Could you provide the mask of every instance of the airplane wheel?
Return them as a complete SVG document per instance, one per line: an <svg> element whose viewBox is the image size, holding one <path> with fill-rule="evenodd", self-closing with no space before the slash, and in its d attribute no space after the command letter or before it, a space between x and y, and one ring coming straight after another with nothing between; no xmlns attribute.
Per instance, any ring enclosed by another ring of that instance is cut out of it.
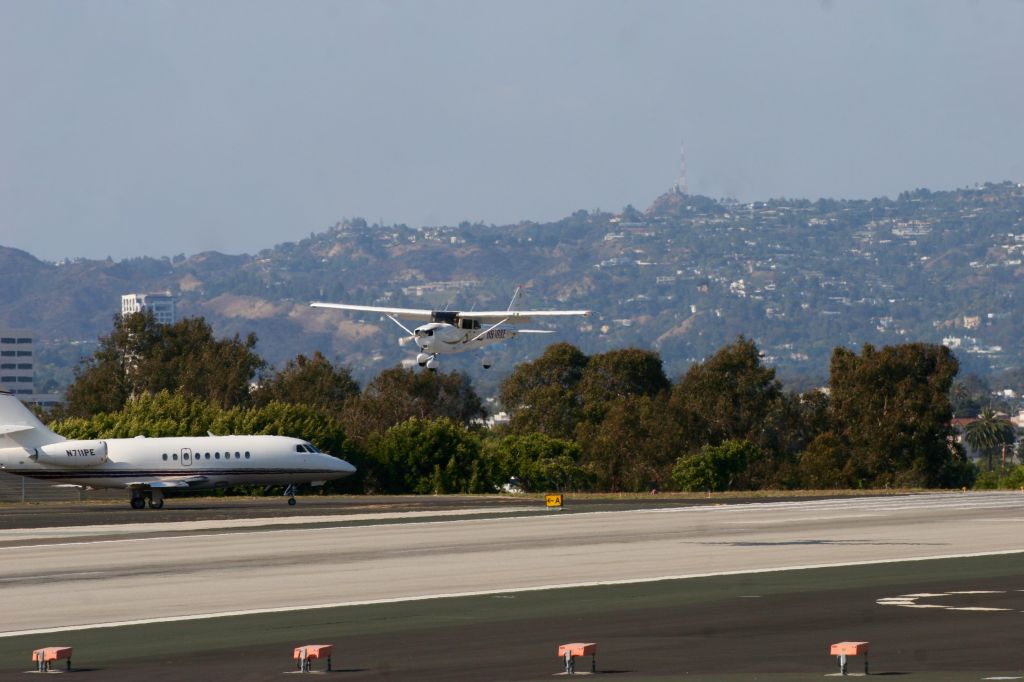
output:
<svg viewBox="0 0 1024 682"><path fill-rule="evenodd" d="M148 504L149 508L154 509L159 509L163 508L165 500L161 499L156 501L149 500Z"/></svg>
<svg viewBox="0 0 1024 682"><path fill-rule="evenodd" d="M288 505L291 506L295 506L297 503L296 498L292 497L288 499Z"/></svg>
<svg viewBox="0 0 1024 682"><path fill-rule="evenodd" d="M134 509L141 509L145 508L146 504L146 500L141 496L139 497L132 497L130 501L131 507Z"/></svg>

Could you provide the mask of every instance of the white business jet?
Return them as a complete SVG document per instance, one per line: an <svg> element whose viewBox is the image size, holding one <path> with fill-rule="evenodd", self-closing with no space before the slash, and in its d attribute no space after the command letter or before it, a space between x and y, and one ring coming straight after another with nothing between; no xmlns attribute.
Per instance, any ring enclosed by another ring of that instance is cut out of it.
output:
<svg viewBox="0 0 1024 682"><path fill-rule="evenodd" d="M192 437L120 438L97 440L68 440L48 429L11 393L0 390L0 471L35 478L56 484L95 488L119 488L128 490L132 509L162 508L165 491L215 489L242 484L285 485L289 505L295 505L294 492L298 483L319 483L353 474L356 468L345 461L320 451L308 441L288 437L267 435Z"/></svg>
<svg viewBox="0 0 1024 682"><path fill-rule="evenodd" d="M507 311L462 311L397 308L318 302L311 303L312 307L384 314L407 334L399 339L401 345L412 339L420 349L415 361L421 366L433 370L438 366L437 356L480 349L493 344L512 339L519 334L548 334L554 332L549 330L519 329L513 325L528 322L532 318L588 316L592 313L588 310L543 310L521 311L512 309L519 292L518 288ZM400 322L398 318L426 322L412 330ZM484 369L492 367L493 357L487 352L482 359Z"/></svg>

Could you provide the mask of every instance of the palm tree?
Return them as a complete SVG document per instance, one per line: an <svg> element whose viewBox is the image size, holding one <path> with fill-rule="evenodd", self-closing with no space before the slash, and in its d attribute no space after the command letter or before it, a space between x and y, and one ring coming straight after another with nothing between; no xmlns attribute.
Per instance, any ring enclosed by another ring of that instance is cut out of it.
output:
<svg viewBox="0 0 1024 682"><path fill-rule="evenodd" d="M993 469L993 453L1002 446L1013 442L1014 432L1012 424L1007 420L999 416L990 407L986 407L982 411L977 420L965 426L965 438L970 446L987 456L989 472Z"/></svg>

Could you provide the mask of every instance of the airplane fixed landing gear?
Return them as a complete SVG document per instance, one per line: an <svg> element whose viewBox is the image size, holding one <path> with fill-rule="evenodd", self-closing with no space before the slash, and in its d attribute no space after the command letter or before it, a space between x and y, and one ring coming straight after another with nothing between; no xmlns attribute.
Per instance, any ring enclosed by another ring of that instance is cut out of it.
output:
<svg viewBox="0 0 1024 682"><path fill-rule="evenodd" d="M435 354L421 353L417 355L416 360L420 367L424 367L435 372L438 366Z"/></svg>

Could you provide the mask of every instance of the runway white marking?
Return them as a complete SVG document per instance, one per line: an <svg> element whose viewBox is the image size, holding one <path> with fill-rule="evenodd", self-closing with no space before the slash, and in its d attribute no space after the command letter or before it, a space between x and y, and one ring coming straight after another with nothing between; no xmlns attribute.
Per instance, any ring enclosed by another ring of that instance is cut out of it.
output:
<svg viewBox="0 0 1024 682"><path fill-rule="evenodd" d="M840 515L828 516L814 516L815 521L841 520L872 518L877 518L883 515L879 513L867 513L863 514ZM753 526L778 524L778 520L739 520L737 521L728 521L723 525L746 525Z"/></svg>
<svg viewBox="0 0 1024 682"><path fill-rule="evenodd" d="M906 608L929 609L942 609L950 611L995 612L1001 612L1014 611L1015 609L1004 607L985 607L975 606L959 607L940 604L921 604L916 601L920 599L934 599L951 596L976 595L986 595L1007 594L1006 590L967 590L963 591L953 591L942 593L918 593L877 599L876 604L884 606L897 606Z"/></svg>

